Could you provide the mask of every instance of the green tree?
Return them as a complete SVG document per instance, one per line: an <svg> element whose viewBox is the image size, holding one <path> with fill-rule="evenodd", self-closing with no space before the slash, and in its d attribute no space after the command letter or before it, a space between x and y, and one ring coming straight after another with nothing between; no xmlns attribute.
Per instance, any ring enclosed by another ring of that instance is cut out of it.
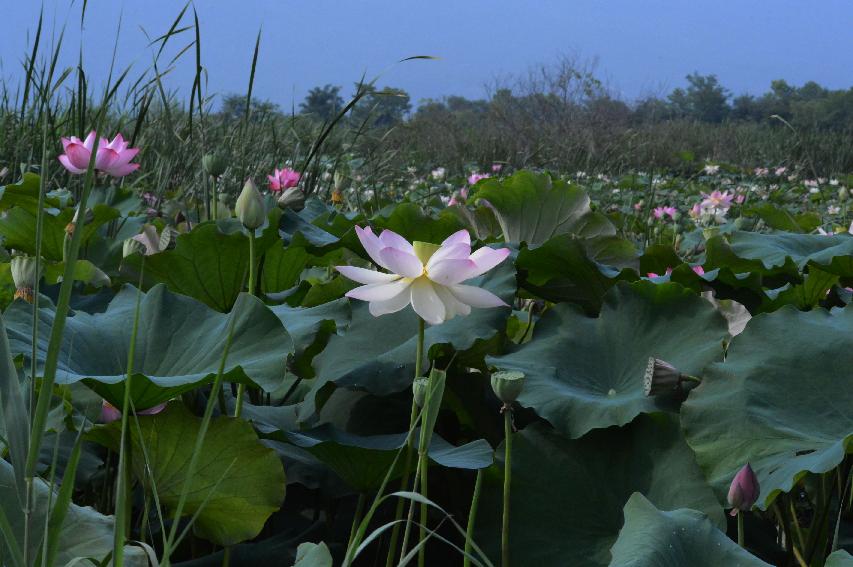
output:
<svg viewBox="0 0 853 567"><path fill-rule="evenodd" d="M324 86L312 88L300 105L300 109L301 113L310 115L321 120L330 120L344 107L344 101L340 95L341 87L328 84Z"/></svg>

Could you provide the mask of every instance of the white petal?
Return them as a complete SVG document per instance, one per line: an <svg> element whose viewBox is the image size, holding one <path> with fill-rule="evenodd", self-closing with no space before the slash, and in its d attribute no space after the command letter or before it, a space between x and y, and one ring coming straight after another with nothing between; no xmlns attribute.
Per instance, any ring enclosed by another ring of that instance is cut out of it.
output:
<svg viewBox="0 0 853 567"><path fill-rule="evenodd" d="M428 323L435 325L442 323L445 319L446 313L446 307L436 292L432 283L426 278L419 278L412 283L411 294L411 300L413 308L418 315Z"/></svg>
<svg viewBox="0 0 853 567"><path fill-rule="evenodd" d="M476 272L477 266L473 261L467 259L448 259L442 260L434 264L428 271L428 276L430 280L442 285L448 285L457 284L472 277L470 274Z"/></svg>
<svg viewBox="0 0 853 567"><path fill-rule="evenodd" d="M379 241L382 243L383 247L389 247L394 248L414 255L414 250L413 245L400 235L390 230L385 229L379 236Z"/></svg>
<svg viewBox="0 0 853 567"><path fill-rule="evenodd" d="M426 265L428 270L439 261L447 259L468 259L470 255L470 245L463 243L457 243L459 244L442 245L429 259Z"/></svg>
<svg viewBox="0 0 853 567"><path fill-rule="evenodd" d="M461 302L476 308L486 308L508 306L505 302L497 296L487 290L473 286L465 285L453 285L447 287L455 298Z"/></svg>
<svg viewBox="0 0 853 567"><path fill-rule="evenodd" d="M406 279L399 279L389 283L384 283L370 284L358 287L346 293L346 297L368 301L382 301L390 299L394 297L411 285L412 280Z"/></svg>
<svg viewBox="0 0 853 567"><path fill-rule="evenodd" d="M468 315L471 311L471 307L458 301L445 286L434 286L434 288L444 304L447 311L446 316L446 320L450 320L456 315Z"/></svg>
<svg viewBox="0 0 853 567"><path fill-rule="evenodd" d="M411 286L410 286L392 298L384 301L374 301L369 303L369 311L373 316L378 317L387 314L394 313L403 309L410 303L411 297Z"/></svg>
<svg viewBox="0 0 853 567"><path fill-rule="evenodd" d="M390 274L353 266L336 266L335 269L348 279L364 284L388 283L397 280L400 276L396 274Z"/></svg>
<svg viewBox="0 0 853 567"><path fill-rule="evenodd" d="M462 229L451 235L446 239L442 243L442 247L461 243L466 244L470 247L471 242L469 233L466 229Z"/></svg>
<svg viewBox="0 0 853 567"><path fill-rule="evenodd" d="M365 250L374 262L381 267L388 268L383 263L379 255L379 253L383 246L380 242L378 237L374 235L371 228L367 227L363 229L357 226L355 228L358 237Z"/></svg>
<svg viewBox="0 0 853 567"><path fill-rule="evenodd" d="M411 278L416 278L423 274L423 265L419 259L413 254L391 247L386 247L381 250L379 254L381 259L390 271L403 276Z"/></svg>
<svg viewBox="0 0 853 567"><path fill-rule="evenodd" d="M476 277L490 270L505 260L510 253L510 249L506 248L500 249L494 249L487 247L483 247L474 252L469 258L476 263L477 267L469 277Z"/></svg>

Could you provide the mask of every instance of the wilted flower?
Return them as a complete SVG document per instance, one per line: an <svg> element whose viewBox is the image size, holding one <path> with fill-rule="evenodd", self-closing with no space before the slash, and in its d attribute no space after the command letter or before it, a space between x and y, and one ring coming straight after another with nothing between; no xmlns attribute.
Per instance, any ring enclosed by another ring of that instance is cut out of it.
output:
<svg viewBox="0 0 853 567"><path fill-rule="evenodd" d="M489 178L490 176L489 174L474 172L469 176L467 180L469 185L473 186L478 182L483 179Z"/></svg>
<svg viewBox="0 0 853 567"><path fill-rule="evenodd" d="M105 138L100 138L96 154L95 165L96 170L114 177L124 177L139 168L139 164L129 163L139 152L139 148L129 148L121 134L117 134L113 140L109 141ZM58 158L62 165L70 172L74 174L82 174L87 171L93 147L97 136L96 132L92 130L83 142L78 137L65 138L61 139L65 153Z"/></svg>
<svg viewBox="0 0 853 567"><path fill-rule="evenodd" d="M166 227L159 234L156 226L147 224L142 227L142 232L128 239L136 242L142 245L144 249L140 252L147 256L161 252L167 249L177 236L177 232L174 228ZM140 250L129 248L132 246L126 242L124 248L125 256Z"/></svg>
<svg viewBox="0 0 853 567"><path fill-rule="evenodd" d="M236 202L235 211L238 218L246 229L253 230L258 228L263 225L266 219L266 214L263 199L254 182L248 178Z"/></svg>
<svg viewBox="0 0 853 567"><path fill-rule="evenodd" d="M14 299L22 299L30 304L34 299L34 289L36 282L36 276L38 269L37 258L28 256L15 256L11 259L10 266L13 282L16 288L14 295Z"/></svg>
<svg viewBox="0 0 853 567"><path fill-rule="evenodd" d="M745 512L750 510L758 498L760 491L759 483L757 477L748 462L735 476L732 481L728 494L728 502L732 509L730 515L735 516L739 512Z"/></svg>
<svg viewBox="0 0 853 567"><path fill-rule="evenodd" d="M643 387L645 396L672 396L681 397L700 382L699 378L694 377L683 374L670 363L654 357L649 357L644 375Z"/></svg>
<svg viewBox="0 0 853 567"><path fill-rule="evenodd" d="M295 187L298 183L301 177L298 171L286 167L280 170L276 168L273 174L267 176L269 183L269 189L273 192L278 192L288 188Z"/></svg>
<svg viewBox="0 0 853 567"><path fill-rule="evenodd" d="M483 308L506 306L505 302L491 292L462 282L481 275L500 264L510 253L509 249L481 248L472 254L470 236L466 230L460 230L443 241L441 245L421 242L410 243L399 235L386 229L377 237L370 228L355 227L358 237L368 254L377 265L392 272L388 273L350 266L338 266L337 270L349 279L365 284L348 292L347 297L368 301L371 315L379 316L399 311L411 304L416 313L429 324L437 325L458 315L468 315L472 307Z"/></svg>
<svg viewBox="0 0 853 567"><path fill-rule="evenodd" d="M102 402L101 421L103 423L110 423L121 419L122 414L120 410L105 400ZM155 415L163 411L167 405L165 402L150 408L136 412L136 415Z"/></svg>
<svg viewBox="0 0 853 567"><path fill-rule="evenodd" d="M674 207L668 206L661 206L653 209L653 214L655 219L660 219L668 215L671 219L675 219L678 210Z"/></svg>

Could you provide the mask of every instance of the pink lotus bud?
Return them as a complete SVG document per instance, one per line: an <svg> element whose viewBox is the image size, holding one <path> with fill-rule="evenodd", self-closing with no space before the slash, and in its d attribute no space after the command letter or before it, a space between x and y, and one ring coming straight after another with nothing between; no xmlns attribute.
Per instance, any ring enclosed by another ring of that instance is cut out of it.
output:
<svg viewBox="0 0 853 567"><path fill-rule="evenodd" d="M110 423L121 419L122 413L120 410L104 399L102 406L101 419L101 423ZM167 404L165 402L149 408L135 412L138 415L155 415L161 412L166 408Z"/></svg>
<svg viewBox="0 0 853 567"><path fill-rule="evenodd" d="M757 477L748 462L735 476L731 484L728 494L728 503L732 508L731 515L735 516L739 511L744 512L750 510L758 498L760 491L759 483Z"/></svg>

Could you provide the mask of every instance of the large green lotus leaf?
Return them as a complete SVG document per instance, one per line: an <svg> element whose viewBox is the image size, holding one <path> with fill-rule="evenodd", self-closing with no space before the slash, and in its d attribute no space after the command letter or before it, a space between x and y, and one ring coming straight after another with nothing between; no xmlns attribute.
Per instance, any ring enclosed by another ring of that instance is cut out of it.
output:
<svg viewBox="0 0 853 567"><path fill-rule="evenodd" d="M449 236L464 227L457 216L449 213L442 214L437 219L424 214L421 207L413 203L401 203L393 207L387 216L378 215L371 220L371 224L378 230L387 229L394 231L410 241L417 241L439 243Z"/></svg>
<svg viewBox="0 0 853 567"><path fill-rule="evenodd" d="M394 314L375 317L368 312L368 303L352 300L352 321L346 333L339 336L332 336L323 352L314 358L314 370L323 383L331 381L339 385L362 389L378 394L386 394L402 390L411 384L413 378L418 326L418 318L410 306ZM470 315L457 317L440 325L426 327L425 346L427 350L437 345L450 345L458 351L470 349L478 340L489 339L505 328L511 309L505 308L473 309ZM511 261L507 260L491 272L466 283L488 289L509 304L513 301L515 290L515 269Z"/></svg>
<svg viewBox="0 0 853 567"><path fill-rule="evenodd" d="M289 289L298 283L300 274L307 264L310 256L304 248L291 246L286 247L280 242L274 244L269 248L264 256L260 282L265 293L273 293Z"/></svg>
<svg viewBox="0 0 853 567"><path fill-rule="evenodd" d="M213 379L219 366L231 316L236 317L232 343L225 368L226 380L254 384L266 390L275 390L284 378L286 356L293 350L292 341L276 316L256 298L243 294L235 305L232 315L219 313L188 297L171 293L161 284L144 294L140 306L140 318L133 369L132 398L137 409L148 408ZM121 406L137 293L135 288L126 285L113 299L105 312L92 314L79 311L67 318L58 364L56 379L59 384L73 383L81 380L114 405ZM32 310L30 304L15 302L5 313L12 353L31 356ZM48 304L39 309L39 339L36 350L39 366L43 364L55 315L55 305Z"/></svg>
<svg viewBox="0 0 853 567"><path fill-rule="evenodd" d="M638 277L634 271L638 266L636 249L629 241L613 236L583 239L568 235L558 235L534 250L524 249L519 253L517 266L522 275L520 286L536 295L553 302L571 302L582 306L587 313L596 314L600 308L603 295L619 280L634 280Z"/></svg>
<svg viewBox="0 0 853 567"><path fill-rule="evenodd" d="M769 567L769 564L755 557L739 546L715 526L703 513L688 509L680 509L668 512L659 510L640 493L634 493L624 507L625 523L616 542L611 549L612 557L610 567L716 567L720 566Z"/></svg>
<svg viewBox="0 0 853 567"><path fill-rule="evenodd" d="M19 206L31 212L37 211L40 185L40 179L39 175L27 171L20 182L0 186L0 210L5 210L15 206ZM61 206L58 198L45 197L45 208L55 208Z"/></svg>
<svg viewBox="0 0 853 567"><path fill-rule="evenodd" d="M378 489L393 463L396 455L406 442L407 433L370 436L356 435L325 426L307 431L285 433L285 438L291 443L307 450L337 473L349 486L360 492L369 492ZM434 434L428 452L430 460L444 467L473 470L486 468L493 463L493 449L486 441L481 439L456 447ZM399 476L403 470L401 458L392 478ZM419 430L414 432L414 440L418 439Z"/></svg>
<svg viewBox="0 0 853 567"><path fill-rule="evenodd" d="M36 255L36 212L22 207L14 207L8 211L0 224L0 235L4 238L4 247L21 251L31 255ZM43 215L43 227L42 256L48 260L59 261L63 259L63 251L67 225L73 220L75 209L71 208L66 208L54 215L48 214ZM118 211L108 206L100 204L94 206L91 210L91 217L83 227L82 242L84 246L102 225L119 217Z"/></svg>
<svg viewBox="0 0 853 567"><path fill-rule="evenodd" d="M736 231L731 234L714 236L707 241L707 253L706 268L727 267L734 272L757 272L766 274L779 273L795 273L810 263L816 264L826 271L843 276L853 276L853 238L848 235L836 235L828 236L809 234L775 233L770 234Z"/></svg>
<svg viewBox="0 0 853 567"><path fill-rule="evenodd" d="M749 216L757 215L771 228L778 230L796 233L801 233L810 232L816 229L821 223L821 216L814 212L805 212L795 215L783 207L777 206L768 202L748 208L745 212Z"/></svg>
<svg viewBox="0 0 853 567"><path fill-rule="evenodd" d="M244 287L248 278L249 240L236 219L228 219L220 221L207 221L196 226L189 232L178 236L175 248L144 258L144 272L147 278L167 285L171 291L190 296L221 312L229 311ZM258 257L278 239L275 224L280 213L273 211L270 216L270 223L256 243ZM139 255L132 255L124 261L138 270L143 257Z"/></svg>
<svg viewBox="0 0 853 567"><path fill-rule="evenodd" d="M772 313L759 315L751 319L742 333L732 340L725 362L711 366L703 376L703 383L693 390L682 408L682 421L686 436L707 476L722 500L734 475L748 461L757 474L762 489L757 505L765 510L779 492L788 492L807 472L824 473L836 467L850 450L853 437L853 374L853 308L801 312L789 306Z"/></svg>
<svg viewBox="0 0 853 567"><path fill-rule="evenodd" d="M326 205L322 200L313 197L306 200L305 208L297 213L291 210L285 211L279 222L279 232L285 242L293 246L309 248L312 253L324 253L338 247L343 236L351 231L357 217L351 218ZM351 243L357 243L357 239L353 233Z"/></svg>
<svg viewBox="0 0 853 567"><path fill-rule="evenodd" d="M657 507L664 510L690 508L705 512L717 526L725 526L724 514L682 436L675 417L662 415L642 416L626 427L595 431L579 440L566 439L544 424L529 426L513 436L510 532L511 564L561 567L567 565L580 567L609 565L611 548L623 524L623 507L633 493L641 492ZM484 478L475 539L494 561L499 556L503 459L504 449L502 445L495 453L499 462Z"/></svg>
<svg viewBox="0 0 853 567"><path fill-rule="evenodd" d="M112 552L113 544L114 517L102 515L90 507L81 507L72 502L62 525L55 564L64 565L79 558L90 558L100 561ZM16 492L13 469L11 464L4 460L0 460L0 508L9 521L13 536L21 547L24 539L24 517ZM52 506L56 504L57 494L50 494L51 488L41 478L36 478L34 485L35 494L29 544L30 557L35 557L43 542L45 521L47 514L49 497ZM125 547L125 564L134 567L148 567L146 554L138 547ZM5 538L0 538L0 558L9 558L9 553Z"/></svg>
<svg viewBox="0 0 853 567"><path fill-rule="evenodd" d="M211 421L200 452L195 473L191 478L183 512L187 515L199 514L194 525L195 532L214 543L227 546L256 537L271 514L279 509L285 498L285 474L280 461L273 450L263 446L249 422L229 417L220 417ZM184 486L187 470L202 422L179 402L171 404L158 415L138 417L139 427L131 426L132 460L135 477L151 489L156 489L160 503L171 509L176 506ZM120 422L98 427L88 434L89 438L118 451L120 436Z"/></svg>
<svg viewBox="0 0 853 567"><path fill-rule="evenodd" d="M480 202L486 201L493 209L502 230L505 241L519 244L523 242L530 248L537 248L557 234L573 234L585 237L616 234L615 228L605 216L591 210L589 197L583 189L560 180L555 180L548 174L539 174L521 170L508 178L498 179L486 179L480 183L471 199Z"/></svg>
<svg viewBox="0 0 853 567"><path fill-rule="evenodd" d="M522 371L526 376L525 388L518 400L521 405L531 408L565 434L577 438L593 429L626 424L642 413L660 411L672 406L658 398L645 396L643 392L644 371L650 356L666 360L687 374L698 375L706 365L723 358L722 342L728 335L726 321L710 303L677 284L642 281L631 284L620 283L607 294L599 318L589 318L572 305L558 305L549 310L536 325L532 340L506 355L488 358L486 362L501 369Z"/></svg>
<svg viewBox="0 0 853 567"><path fill-rule="evenodd" d="M345 297L313 307L291 307L285 304L269 308L278 317L294 341L295 352L293 371L303 377L309 378L313 377L313 369L311 365L311 361L315 355L322 351L331 335L343 333L349 324L351 317L351 307L349 302Z"/></svg>

